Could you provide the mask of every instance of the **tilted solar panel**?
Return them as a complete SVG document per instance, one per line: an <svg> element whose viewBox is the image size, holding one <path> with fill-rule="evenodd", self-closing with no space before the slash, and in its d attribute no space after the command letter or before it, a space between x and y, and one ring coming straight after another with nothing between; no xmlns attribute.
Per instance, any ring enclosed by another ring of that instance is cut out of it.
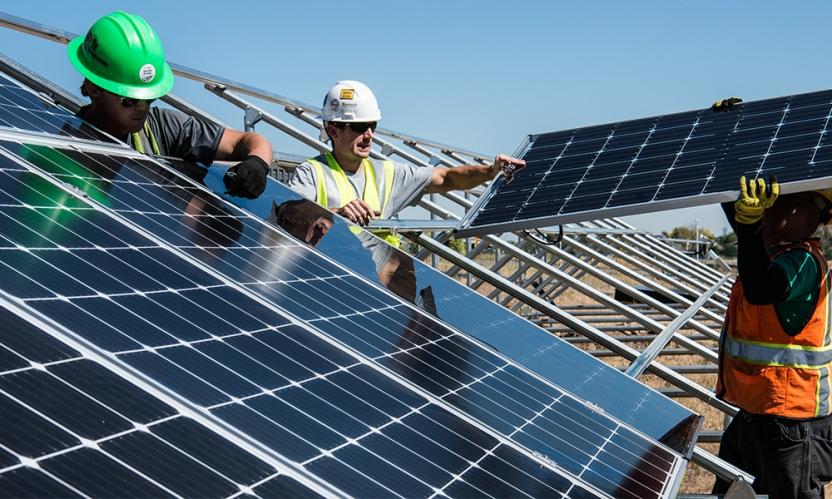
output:
<svg viewBox="0 0 832 499"><path fill-rule="evenodd" d="M241 493L305 497L320 497L315 492L233 442L210 430L204 425L117 374L109 367L75 349L0 305L0 427L0 495L20 497L121 496L228 496Z"/></svg>
<svg viewBox="0 0 832 499"><path fill-rule="evenodd" d="M258 300L218 274L191 263L166 246L131 229L102 207L124 208L117 194L145 188L150 204L185 201L192 208L206 199L179 197L195 193L175 183L126 181L123 186L99 176L100 161L87 176L76 169L61 178L102 205L96 208L74 197L62 186L24 168L4 155L0 172L0 220L0 267L15 277L0 282L0 290L24 308L47 319L68 336L84 344L187 404L302 472L313 475L343 493L362 496L375 495L427 496L439 492L449 495L554 495L587 496L601 493L580 479L557 469L479 423L460 417L447 404L422 394L386 373L372 362L341 347L291 317ZM629 477L607 472L621 486L632 488L646 480L649 487L666 480L680 465L675 455L571 399L562 403L582 413L607 439L595 451L611 453L613 465L638 459L646 471L630 461ZM291 266L291 256L309 256L321 279L342 279L334 267L279 233L252 224L237 234L242 238L262 236L257 251L277 250ZM3 147L36 164L58 163L64 158L113 161L111 157L5 142ZM225 222L189 233L201 216L187 210L158 216L178 219L184 240L201 237ZM230 248L217 243L183 248L205 257L205 262ZM618 458L620 439L632 439L656 464L629 452ZM121 158L125 178L142 168L159 175L154 165ZM391 299L376 291L366 294L377 307ZM587 478L606 464L598 461L586 471ZM129 456L141 450L124 449Z"/></svg>
<svg viewBox="0 0 832 499"><path fill-rule="evenodd" d="M270 182L264 195L256 200L237 198L229 199L262 218L276 223L292 234L314 246L319 251L368 279L384 286L399 296L461 331L480 340L516 362L530 369L565 390L598 406L606 412L685 455L692 451L700 418L689 410L504 308L418 260L366 234L354 234L343 220L314 203L307 201L280 183ZM203 182L220 195L225 189L222 179L225 167L212 166Z"/></svg>
<svg viewBox="0 0 832 499"><path fill-rule="evenodd" d="M194 342L214 347L217 337L279 373L267 388L272 391L332 374L342 391L375 400L376 408L390 404L395 418L428 411L429 402L416 394L400 397L399 403L385 402L385 394L396 392L396 384L349 356L325 355L327 344L296 325L297 319L334 338L454 408L572 473L576 483L584 482L608 494L655 498L668 493L681 463L679 457L522 370L414 308L398 301L329 261L181 179L152 161L3 142L4 148L44 170L160 240L156 245L127 236L121 244L111 240L55 244L60 247L104 247L113 253L137 246L147 258L170 268L172 264L162 256L169 244L219 274L192 272L178 276L163 269L142 268L142 274L155 276L163 285L148 291L95 273L100 255L67 255L62 251L36 255L53 269L77 269L97 285L70 273L71 281L47 287L56 297L29 298L33 307L48 316L96 335L88 339L134 366L261 441L277 446L292 460L315 462L307 468L330 477L335 465L314 449L344 446L344 436L331 430L332 421L315 425L314 416L304 421L289 405L258 394L258 384L234 374L241 370L223 363L236 358L232 353L199 351L211 359L205 359L180 343ZM69 210L80 219L88 216L112 238L114 221L107 214L83 207ZM295 318L281 317L224 283L232 282L250 289ZM387 486L422 495L415 481L372 474ZM294 438L280 427L304 431L303 438ZM129 275L131 271L114 268L106 276ZM196 328L187 326L183 321L207 321ZM379 465L360 461L369 473ZM16 269L23 263L13 259L5 264ZM330 400L335 394L325 391L319 397ZM251 396L258 402L233 402Z"/></svg>
<svg viewBox="0 0 832 499"><path fill-rule="evenodd" d="M728 201L736 198L739 176L754 178L776 175L784 193L832 186L832 139L828 133L832 110L832 90L828 90L739 104L724 113L708 109L530 136L522 147L527 166L510 183L497 180L461 224L461 234L503 232L564 223Z"/></svg>

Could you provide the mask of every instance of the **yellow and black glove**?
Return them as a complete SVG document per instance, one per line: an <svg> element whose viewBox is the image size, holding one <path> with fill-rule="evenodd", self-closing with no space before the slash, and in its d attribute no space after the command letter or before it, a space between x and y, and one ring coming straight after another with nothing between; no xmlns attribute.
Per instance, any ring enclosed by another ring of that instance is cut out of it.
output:
<svg viewBox="0 0 832 499"><path fill-rule="evenodd" d="M753 224L762 219L764 210L772 206L779 195L779 185L775 177L771 175L768 188L763 179L759 178L750 180L746 184L746 176L740 177L740 195L734 206L734 217L736 222L748 225Z"/></svg>
<svg viewBox="0 0 832 499"><path fill-rule="evenodd" d="M717 100L712 104L711 109L716 112L724 112L732 109L735 104L742 103L744 99L737 97L729 97L729 98Z"/></svg>

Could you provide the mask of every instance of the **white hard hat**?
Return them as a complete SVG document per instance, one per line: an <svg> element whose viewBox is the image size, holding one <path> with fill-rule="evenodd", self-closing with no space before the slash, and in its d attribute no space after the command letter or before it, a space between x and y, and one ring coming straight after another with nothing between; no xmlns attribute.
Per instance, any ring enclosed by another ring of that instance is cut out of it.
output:
<svg viewBox="0 0 832 499"><path fill-rule="evenodd" d="M371 90L361 82L349 80L343 80L335 84L326 94L321 113L322 119L326 122L374 122L381 120L381 115L376 98Z"/></svg>

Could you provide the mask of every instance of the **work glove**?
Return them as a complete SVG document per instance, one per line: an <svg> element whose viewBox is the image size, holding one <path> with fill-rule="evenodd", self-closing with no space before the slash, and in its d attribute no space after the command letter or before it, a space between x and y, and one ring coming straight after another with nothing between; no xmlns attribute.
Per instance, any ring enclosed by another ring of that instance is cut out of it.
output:
<svg viewBox="0 0 832 499"><path fill-rule="evenodd" d="M226 187L226 194L233 196L244 197L251 199L257 198L264 192L266 185L269 166L264 160L259 157L254 155L250 155L242 162L229 168L223 178L224 183Z"/></svg>
<svg viewBox="0 0 832 499"><path fill-rule="evenodd" d="M738 97L731 97L725 99L717 100L712 104L711 109L716 112L724 112L730 110L736 104L743 102L743 99Z"/></svg>
<svg viewBox="0 0 832 499"><path fill-rule="evenodd" d="M765 182L762 178L749 180L746 184L746 176L740 177L740 195L734 206L734 217L736 222L748 225L758 222L763 216L764 210L772 206L779 195L779 184L774 176L770 176L770 185L768 189Z"/></svg>

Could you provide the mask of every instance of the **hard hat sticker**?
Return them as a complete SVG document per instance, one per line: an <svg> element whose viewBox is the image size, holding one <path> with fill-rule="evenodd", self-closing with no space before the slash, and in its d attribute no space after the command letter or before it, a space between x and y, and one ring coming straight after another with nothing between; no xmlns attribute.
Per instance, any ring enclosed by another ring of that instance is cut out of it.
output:
<svg viewBox="0 0 832 499"><path fill-rule="evenodd" d="M332 99L329 104L330 107L333 112L337 112L339 108L340 104L340 103L338 99Z"/></svg>
<svg viewBox="0 0 832 499"><path fill-rule="evenodd" d="M142 82L147 83L151 81L155 78L155 74L156 72L155 67L151 64L146 64L141 67L139 73L139 77Z"/></svg>
<svg viewBox="0 0 832 499"><path fill-rule="evenodd" d="M340 99L345 100L352 100L354 97L354 89L346 88L340 90Z"/></svg>

